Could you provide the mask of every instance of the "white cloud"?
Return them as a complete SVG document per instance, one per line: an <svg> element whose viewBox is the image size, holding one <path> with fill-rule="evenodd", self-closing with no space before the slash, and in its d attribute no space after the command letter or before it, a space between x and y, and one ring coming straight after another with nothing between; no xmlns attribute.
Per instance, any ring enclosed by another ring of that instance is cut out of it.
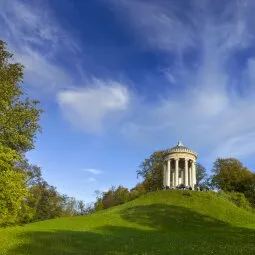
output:
<svg viewBox="0 0 255 255"><path fill-rule="evenodd" d="M251 145L255 140L253 133L255 128L254 112L255 108L255 57L251 56L243 65L233 71L230 67L235 61L235 55L254 46L255 22L254 17L255 1L233 1L226 6L222 5L216 17L212 6L217 1L191 1L190 9L184 10L179 1L151 1L127 0L112 0L117 11L122 19L126 17L131 28L134 32L142 46L157 50L163 51L166 59L174 61L174 64L163 68L166 79L178 89L162 93L161 100L151 103L142 100L138 106L134 101L134 95L126 85L119 82L94 79L89 83L84 76L82 84L87 84L82 88L73 88L72 84L74 75L69 73L63 66L56 62L56 57L60 49L69 49L68 54L75 54L81 51L79 44L58 23L45 5L27 2L2 0L0 4L0 37L7 41L16 58L26 65L25 74L25 81L30 85L36 85L40 87L39 91L47 89L57 94L57 100L64 116L71 124L88 132L97 133L117 124L122 133L138 142L163 144L166 140L166 136L176 140L180 138L196 148L205 149L215 155L220 151L224 154L236 153L243 156L248 149L255 154L255 147ZM188 51L196 56L192 61L192 65L185 64L185 55ZM238 146L242 141L246 146ZM129 121L125 118L128 113ZM60 88L66 89L56 92ZM175 141L171 140L167 144Z"/></svg>
<svg viewBox="0 0 255 255"><path fill-rule="evenodd" d="M255 153L255 138L254 134L255 126L255 121L253 117L255 109L255 87L254 64L255 59L251 56L244 65L231 69L235 60L236 54L243 50L249 50L254 44L255 33L254 24L254 1L234 1L226 6L221 6L222 13L214 12L211 7L215 2L192 1L192 8L182 12L182 17L175 1L152 1L148 4L142 1L124 1L113 1L122 15L126 15L132 28L140 35L146 45L155 49L165 50L166 58L169 53L176 55L175 65L170 68L165 67L165 74L171 85L177 83L179 90L169 89L157 103L143 105L132 120L121 131L136 142L156 144L168 146L179 139L186 141L189 145L213 156L228 155L247 157ZM192 66L185 63L185 56L186 52L195 52L195 56L192 60Z"/></svg>
<svg viewBox="0 0 255 255"><path fill-rule="evenodd" d="M114 125L128 112L132 97L131 93L125 85L112 81L105 81L94 79L91 85L80 89L65 90L58 93L58 102L62 110L64 116L71 124L88 132L96 133L103 131L107 125Z"/></svg>
<svg viewBox="0 0 255 255"><path fill-rule="evenodd" d="M84 171L92 174L98 175L103 173L103 171L98 169L90 168L82 170Z"/></svg>
<svg viewBox="0 0 255 255"><path fill-rule="evenodd" d="M170 49L177 49L181 50L186 47L194 45L196 36L191 31L189 27L193 25L188 23L185 24L179 19L176 13L171 10L176 9L176 1L165 1L163 5L159 5L159 1L119 0L111 0L121 13L121 17L124 18L126 15L132 23L133 28L137 35L144 37L147 42L152 46L163 50Z"/></svg>
<svg viewBox="0 0 255 255"><path fill-rule="evenodd" d="M80 47L76 40L62 28L54 18L54 16L49 7L47 7L45 2L38 1L30 2L1 0L0 5L0 23L1 27L0 34L1 39L7 42L10 50L15 53L14 58L25 66L25 74L24 79L25 83L40 89L40 91L51 91L61 87L67 87L72 85L72 79L68 72L61 64L56 62L56 56L61 50L65 51L65 54L74 54L80 51Z"/></svg>
<svg viewBox="0 0 255 255"><path fill-rule="evenodd" d="M95 78L88 86L87 77L80 62L80 55L81 49L80 44L76 38L74 39L58 22L55 18L53 11L47 6L47 2L36 1L32 2L27 2L2 0L0 3L0 24L1 26L0 35L8 44L8 48L15 53L15 60L21 62L25 67L24 81L41 97L42 92L51 92L52 96L56 96L65 118L75 126L89 132L99 132L104 130L107 123L112 125L120 120L127 110L130 103L131 97L130 91L124 85L114 81L103 81ZM59 59L60 56L68 58L67 64L78 67L69 72L66 66ZM87 85L82 88L75 88L74 82Z"/></svg>

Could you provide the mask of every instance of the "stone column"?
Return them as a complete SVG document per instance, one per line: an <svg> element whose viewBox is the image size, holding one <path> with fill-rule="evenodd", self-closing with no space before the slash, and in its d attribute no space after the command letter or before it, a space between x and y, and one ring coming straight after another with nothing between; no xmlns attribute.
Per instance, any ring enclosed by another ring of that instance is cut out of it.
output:
<svg viewBox="0 0 255 255"><path fill-rule="evenodd" d="M196 168L195 161L192 161L192 187L194 190L194 186L196 183Z"/></svg>
<svg viewBox="0 0 255 255"><path fill-rule="evenodd" d="M163 187L166 187L166 162L164 162L163 169Z"/></svg>
<svg viewBox="0 0 255 255"><path fill-rule="evenodd" d="M170 186L170 177L171 165L171 161L169 158L168 162L167 173L167 186L171 187Z"/></svg>
<svg viewBox="0 0 255 255"><path fill-rule="evenodd" d="M188 159L185 159L185 173L184 178L185 180L184 185L186 186L190 185L188 183L189 178L188 174L189 176L188 171Z"/></svg>
<svg viewBox="0 0 255 255"><path fill-rule="evenodd" d="M172 172L172 187L176 186L175 185L175 174L173 170Z"/></svg>
<svg viewBox="0 0 255 255"><path fill-rule="evenodd" d="M181 182L179 183L184 184L184 172L185 171L181 170Z"/></svg>
<svg viewBox="0 0 255 255"><path fill-rule="evenodd" d="M175 159L175 186L178 186L179 184L179 173L178 175L179 167L179 159Z"/></svg>
<svg viewBox="0 0 255 255"><path fill-rule="evenodd" d="M188 185L191 186L192 186L192 179L191 166L188 170L189 174L189 181Z"/></svg>

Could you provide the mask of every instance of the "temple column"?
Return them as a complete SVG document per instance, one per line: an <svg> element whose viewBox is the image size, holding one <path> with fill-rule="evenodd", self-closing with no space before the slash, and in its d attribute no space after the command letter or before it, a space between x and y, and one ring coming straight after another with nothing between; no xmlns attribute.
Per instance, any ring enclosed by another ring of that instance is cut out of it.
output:
<svg viewBox="0 0 255 255"><path fill-rule="evenodd" d="M163 187L166 187L166 164L164 161L163 170Z"/></svg>
<svg viewBox="0 0 255 255"><path fill-rule="evenodd" d="M172 187L176 186L175 185L175 174L173 170L172 172Z"/></svg>
<svg viewBox="0 0 255 255"><path fill-rule="evenodd" d="M189 174L189 181L188 185L191 186L192 186L192 179L191 168L190 166L188 170Z"/></svg>
<svg viewBox="0 0 255 255"><path fill-rule="evenodd" d="M167 166L167 186L170 187L170 177L171 165L171 161L169 158Z"/></svg>
<svg viewBox="0 0 255 255"><path fill-rule="evenodd" d="M188 171L188 159L185 159L185 173L184 177L185 181L184 184L187 188L188 185L188 181L189 177L188 174L189 176Z"/></svg>
<svg viewBox="0 0 255 255"><path fill-rule="evenodd" d="M179 167L179 159L177 159L179 158L175 159L175 186L178 186L179 184L179 173L178 175Z"/></svg>

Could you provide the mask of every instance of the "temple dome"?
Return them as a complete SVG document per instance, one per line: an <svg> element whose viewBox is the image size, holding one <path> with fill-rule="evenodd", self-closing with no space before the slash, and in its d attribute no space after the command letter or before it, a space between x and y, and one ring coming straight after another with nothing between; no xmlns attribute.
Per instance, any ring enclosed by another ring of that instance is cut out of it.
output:
<svg viewBox="0 0 255 255"><path fill-rule="evenodd" d="M181 141L179 141L176 146L173 147L167 150L167 154L176 153L190 153L197 157L197 153L185 146L183 144Z"/></svg>

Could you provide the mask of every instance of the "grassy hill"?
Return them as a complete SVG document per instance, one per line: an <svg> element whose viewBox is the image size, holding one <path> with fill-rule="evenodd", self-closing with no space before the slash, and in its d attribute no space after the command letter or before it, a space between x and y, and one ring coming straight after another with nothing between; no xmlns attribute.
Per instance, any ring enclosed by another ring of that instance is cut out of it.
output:
<svg viewBox="0 0 255 255"><path fill-rule="evenodd" d="M45 255L96 254L100 255L105 254L194 254L255 254L255 215L236 206L227 200L212 192L178 191L169 190L150 193L128 203L96 213L92 215L58 219L39 222L20 227L13 227L0 230L0 255L10 254L15 255Z"/></svg>

